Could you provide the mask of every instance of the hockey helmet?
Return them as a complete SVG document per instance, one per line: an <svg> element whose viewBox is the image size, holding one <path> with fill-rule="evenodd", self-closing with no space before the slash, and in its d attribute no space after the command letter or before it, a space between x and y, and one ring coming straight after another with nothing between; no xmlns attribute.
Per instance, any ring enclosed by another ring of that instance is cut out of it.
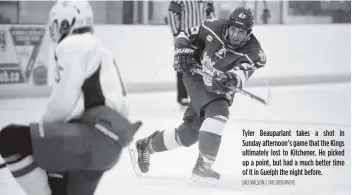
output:
<svg viewBox="0 0 352 195"><path fill-rule="evenodd" d="M241 47L249 40L252 30L253 26L255 22L254 17L254 11L251 9L242 7L238 7L231 13L228 20L226 21L225 26L223 33L223 38L226 46L230 49L235 50Z"/></svg>
<svg viewBox="0 0 352 195"><path fill-rule="evenodd" d="M87 27L92 28L93 26L93 12L91 7L88 1L80 0L58 0L53 6L50 11L48 24L50 32L50 36L52 40L56 43L60 42L64 38L70 34L75 30L80 29Z"/></svg>

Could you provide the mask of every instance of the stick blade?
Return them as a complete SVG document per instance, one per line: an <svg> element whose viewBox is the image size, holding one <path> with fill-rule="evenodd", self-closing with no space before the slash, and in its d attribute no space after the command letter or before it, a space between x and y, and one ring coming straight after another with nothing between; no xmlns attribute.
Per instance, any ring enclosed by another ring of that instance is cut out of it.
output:
<svg viewBox="0 0 352 195"><path fill-rule="evenodd" d="M270 105L271 104L272 96L271 91L269 87L268 83L265 79L264 81L267 89L267 96L265 100L265 105Z"/></svg>

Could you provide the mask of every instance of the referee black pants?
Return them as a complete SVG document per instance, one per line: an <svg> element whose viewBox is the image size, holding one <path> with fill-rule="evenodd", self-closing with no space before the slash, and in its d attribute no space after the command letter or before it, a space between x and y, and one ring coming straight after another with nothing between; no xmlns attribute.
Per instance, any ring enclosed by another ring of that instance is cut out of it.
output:
<svg viewBox="0 0 352 195"><path fill-rule="evenodd" d="M183 75L183 73L177 72L177 102L180 102L182 99L187 98L188 98L187 92L182 79Z"/></svg>

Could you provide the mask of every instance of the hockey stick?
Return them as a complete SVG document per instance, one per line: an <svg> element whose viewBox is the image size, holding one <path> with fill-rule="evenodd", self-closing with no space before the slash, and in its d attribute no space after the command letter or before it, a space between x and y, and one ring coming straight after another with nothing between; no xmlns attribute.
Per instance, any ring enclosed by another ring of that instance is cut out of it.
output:
<svg viewBox="0 0 352 195"><path fill-rule="evenodd" d="M268 94L266 98L265 99L251 93L245 90L239 88L233 87L230 89L232 90L231 93L240 93L252 99L256 100L265 105L269 105L269 104L271 100L271 92L268 86L268 83L264 80L266 86L268 90ZM192 72L199 75L213 78L214 76L213 74L206 72L200 69L192 69Z"/></svg>

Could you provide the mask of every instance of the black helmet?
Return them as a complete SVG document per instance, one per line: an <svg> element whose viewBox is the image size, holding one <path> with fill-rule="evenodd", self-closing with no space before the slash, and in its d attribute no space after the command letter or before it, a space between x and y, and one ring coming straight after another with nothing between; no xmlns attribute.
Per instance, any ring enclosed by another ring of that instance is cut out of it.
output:
<svg viewBox="0 0 352 195"><path fill-rule="evenodd" d="M233 50L237 49L241 47L249 40L249 36L248 36L246 40L245 40L239 44L235 45L231 43L228 39L228 37L227 33L229 27L233 26L246 30L248 34L249 35L252 31L253 26L255 21L254 18L254 11L251 9L242 7L238 7L230 14L229 19L225 22L225 26L223 29L223 39L226 47Z"/></svg>
<svg viewBox="0 0 352 195"><path fill-rule="evenodd" d="M227 24L231 26L235 26L246 30L251 31L253 27L255 21L254 17L254 12L252 9L241 7L237 7L230 15Z"/></svg>

